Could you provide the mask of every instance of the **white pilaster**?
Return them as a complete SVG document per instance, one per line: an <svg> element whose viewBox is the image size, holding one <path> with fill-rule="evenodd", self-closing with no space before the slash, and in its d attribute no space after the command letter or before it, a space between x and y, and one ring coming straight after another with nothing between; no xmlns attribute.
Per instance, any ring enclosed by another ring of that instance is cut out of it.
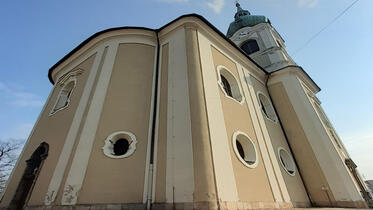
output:
<svg viewBox="0 0 373 210"><path fill-rule="evenodd" d="M97 73L99 70L99 64L103 58L104 46L100 46L99 48L88 54L78 61L79 63L96 53L96 56L88 77L87 81L85 86L77 108L70 127L63 147L51 180L44 201L45 205L50 205L54 201L59 190L62 179L68 163L69 158L72 152L73 146L74 145L83 116L86 109L89 97L92 90ZM70 65L72 66L70 70L76 66L74 65Z"/></svg>
<svg viewBox="0 0 373 210"><path fill-rule="evenodd" d="M192 140L190 111L189 94L187 68L187 61L185 41L185 32L183 27L170 36L169 45L168 82L167 130L167 158L166 181L166 201L170 203L173 202L193 202L194 182L194 170L193 161Z"/></svg>
<svg viewBox="0 0 373 210"><path fill-rule="evenodd" d="M102 68L92 100L80 138L72 163L65 185L62 200L62 205L72 205L76 204L77 200L77 195L80 190L81 189L88 163L92 147L102 110L105 99L106 94L109 83L118 46L118 42L109 42L109 46L108 50L107 55L103 64Z"/></svg>
<svg viewBox="0 0 373 210"><path fill-rule="evenodd" d="M200 33L198 33L198 37L200 49L200 55L202 71L202 76L204 85L206 101L206 107L208 119L212 150L212 154L214 166L218 197L219 201L239 201L236 184L229 147L229 142L225 124L223 110L220 98L218 85L216 76L216 72L213 61L211 49L211 44L207 38Z"/></svg>

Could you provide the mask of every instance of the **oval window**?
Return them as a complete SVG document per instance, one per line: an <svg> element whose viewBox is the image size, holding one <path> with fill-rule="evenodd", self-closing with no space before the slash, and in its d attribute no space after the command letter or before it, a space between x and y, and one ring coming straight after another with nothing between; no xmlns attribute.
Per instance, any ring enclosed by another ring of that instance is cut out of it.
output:
<svg viewBox="0 0 373 210"><path fill-rule="evenodd" d="M266 117L268 119L274 122L276 122L278 121L277 116L271 102L270 101L263 93L259 92L258 93L259 104L262 111Z"/></svg>
<svg viewBox="0 0 373 210"><path fill-rule="evenodd" d="M284 169L289 175L294 176L296 171L296 166L294 161L292 157L288 151L281 147L278 149L278 153L279 159L281 164Z"/></svg>
<svg viewBox="0 0 373 210"><path fill-rule="evenodd" d="M232 140L233 147L236 155L239 160L246 166L250 168L254 168L257 166L258 162L258 156L256 148L254 142L244 133L240 131L238 131L234 133Z"/></svg>
<svg viewBox="0 0 373 210"><path fill-rule="evenodd" d="M133 154L136 149L136 145L137 143L136 138L132 133L124 131L119 131L110 135L106 138L104 147L102 148L105 155L111 158L124 158L129 156Z"/></svg>

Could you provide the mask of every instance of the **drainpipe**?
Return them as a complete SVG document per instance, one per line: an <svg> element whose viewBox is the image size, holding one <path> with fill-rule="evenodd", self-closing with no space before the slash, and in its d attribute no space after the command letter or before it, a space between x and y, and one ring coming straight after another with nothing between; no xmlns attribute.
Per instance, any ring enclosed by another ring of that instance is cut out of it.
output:
<svg viewBox="0 0 373 210"><path fill-rule="evenodd" d="M268 91L269 97L273 106L275 112L278 117L278 121L285 138L287 143L289 146L290 152L293 157L293 159L298 170L300 177L305 188L306 193L310 201L312 207L314 204L310 195L309 196L309 191L306 186L301 172L300 172L298 164L295 157L291 146L289 143L289 139L286 133L281 120L280 116L279 116L276 108L274 105L271 93L269 90L268 84L269 78L271 75L270 73L267 77L265 84Z"/></svg>
<svg viewBox="0 0 373 210"><path fill-rule="evenodd" d="M155 77L154 86L155 84L154 93L153 91L154 99L153 108L152 124L150 148L150 159L149 163L148 182L147 197L146 206L147 210L151 210L152 200L153 183L154 161L154 148L155 140L156 136L155 135L156 131L157 119L156 119L158 99L158 86L159 70L160 48L158 32L160 32L157 30L156 32L155 30L157 46L156 44L157 49L156 58Z"/></svg>

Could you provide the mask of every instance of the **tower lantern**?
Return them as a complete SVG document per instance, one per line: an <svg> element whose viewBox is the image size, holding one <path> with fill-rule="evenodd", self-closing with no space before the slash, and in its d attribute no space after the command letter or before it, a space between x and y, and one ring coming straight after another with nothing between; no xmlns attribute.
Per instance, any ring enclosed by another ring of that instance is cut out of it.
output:
<svg viewBox="0 0 373 210"><path fill-rule="evenodd" d="M264 16L260 15L251 15L249 11L242 9L240 4L236 2L237 11L234 17L235 19L229 26L226 36L229 38L257 63L267 71L272 72L290 65L295 65L295 63L288 54L285 48L284 41L280 35L271 24L270 20Z"/></svg>

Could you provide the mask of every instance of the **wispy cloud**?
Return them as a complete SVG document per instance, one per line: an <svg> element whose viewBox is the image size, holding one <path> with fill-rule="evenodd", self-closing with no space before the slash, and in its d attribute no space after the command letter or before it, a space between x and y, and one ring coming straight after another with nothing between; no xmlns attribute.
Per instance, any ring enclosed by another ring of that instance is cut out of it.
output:
<svg viewBox="0 0 373 210"><path fill-rule="evenodd" d="M298 6L301 8L313 8L318 4L319 0L297 0L298 2Z"/></svg>
<svg viewBox="0 0 373 210"><path fill-rule="evenodd" d="M220 13L223 7L225 2L223 1L225 0L212 0L209 2L207 2L207 6L212 9L215 13Z"/></svg>
<svg viewBox="0 0 373 210"><path fill-rule="evenodd" d="M5 100L8 104L20 107L38 107L43 106L43 105L45 101L41 99L41 97L33 93L28 92L20 90L18 90L9 86L4 83L0 82L0 94L3 95Z"/></svg>

